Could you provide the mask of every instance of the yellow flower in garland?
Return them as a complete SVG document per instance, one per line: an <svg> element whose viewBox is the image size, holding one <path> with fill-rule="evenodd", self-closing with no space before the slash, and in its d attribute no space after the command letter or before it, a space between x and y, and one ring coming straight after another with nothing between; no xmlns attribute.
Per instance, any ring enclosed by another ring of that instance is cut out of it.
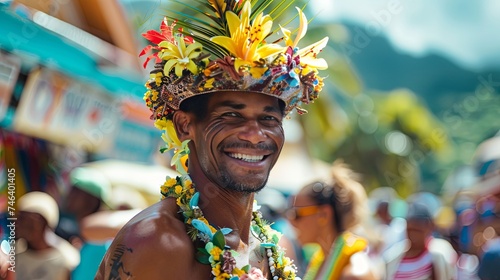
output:
<svg viewBox="0 0 500 280"><path fill-rule="evenodd" d="M191 194L195 188L192 181L188 175L182 175L175 178L167 178L162 187L162 194L163 198L170 197L175 199L184 217L188 235L194 240L199 240L205 242L205 246L198 249L197 260L204 264L209 264L212 268L212 273L215 279L253 279L255 273L262 275L262 270L255 268L251 268L249 264L241 268L236 267L236 261L233 255L238 253L226 246L224 235L229 234L233 229L225 228L215 229L203 215L202 210L198 207L199 197L199 193ZM284 255L284 251L278 245L280 234L273 230L266 222L261 220L262 215L258 210L260 207L254 202L252 218L252 231L260 239L262 248L266 250L266 255L273 258L273 267L272 271L273 279L291 280L296 279L295 274L296 268L291 260ZM224 266L224 270L221 268L228 262L228 267Z"/></svg>
<svg viewBox="0 0 500 280"><path fill-rule="evenodd" d="M211 256L212 256L214 261L219 261L220 259L220 255L222 254L222 250L218 247L214 246L210 252L209 252Z"/></svg>
<svg viewBox="0 0 500 280"><path fill-rule="evenodd" d="M176 186L175 187L175 193L179 195L181 194L183 190L182 186L178 185Z"/></svg>
<svg viewBox="0 0 500 280"><path fill-rule="evenodd" d="M177 180L174 178L170 178L165 182L165 186L169 188L175 186L177 184Z"/></svg>
<svg viewBox="0 0 500 280"><path fill-rule="evenodd" d="M174 178L168 178L161 187L161 193L167 195L173 191L173 192L177 191L175 189L176 186L180 186L178 185L177 184L177 180ZM181 188L182 190L182 187Z"/></svg>
<svg viewBox="0 0 500 280"><path fill-rule="evenodd" d="M221 274L220 266L221 266L219 262L216 266L212 267L212 274L215 276L217 276Z"/></svg>
<svg viewBox="0 0 500 280"><path fill-rule="evenodd" d="M245 274L247 273L243 270L236 267L234 268L233 269L232 273L238 276L239 277L240 277Z"/></svg>
<svg viewBox="0 0 500 280"><path fill-rule="evenodd" d="M244 69L250 70L251 73L259 78L267 68L263 67L257 71L258 66L255 62L266 58L283 50L283 47L277 44L265 44L264 39L270 34L273 22L270 16L261 13L254 19L252 24L250 23L251 5L250 1L245 1L241 13L241 18L231 11L226 12L227 22L231 37L221 36L216 36L210 39L226 49L235 56L234 66L237 71Z"/></svg>
<svg viewBox="0 0 500 280"><path fill-rule="evenodd" d="M215 277L216 280L221 280L230 279L230 275L228 273L224 272L220 274Z"/></svg>
<svg viewBox="0 0 500 280"><path fill-rule="evenodd" d="M201 217L197 219L199 220L206 224L210 229L212 233L215 233L217 230L211 225L210 224L206 219L207 218Z"/></svg>
<svg viewBox="0 0 500 280"><path fill-rule="evenodd" d="M167 193L168 192L168 188L165 184L161 186L160 189L161 193Z"/></svg>

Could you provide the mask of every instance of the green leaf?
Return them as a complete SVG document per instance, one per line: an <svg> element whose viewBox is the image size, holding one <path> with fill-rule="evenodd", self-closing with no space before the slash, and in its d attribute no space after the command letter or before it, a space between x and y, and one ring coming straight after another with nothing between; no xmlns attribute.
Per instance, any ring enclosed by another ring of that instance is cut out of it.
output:
<svg viewBox="0 0 500 280"><path fill-rule="evenodd" d="M246 273L248 273L250 268L250 265L249 264L245 266L240 269L242 270Z"/></svg>
<svg viewBox="0 0 500 280"><path fill-rule="evenodd" d="M225 247L225 241L223 233L219 230L214 234L212 241L214 245L222 249Z"/></svg>
<svg viewBox="0 0 500 280"><path fill-rule="evenodd" d="M259 226L256 225L252 225L252 230L259 236L261 234L261 230Z"/></svg>
<svg viewBox="0 0 500 280"><path fill-rule="evenodd" d="M186 210L188 211L183 211L183 213L184 217L189 218L193 216L193 211L191 210Z"/></svg>
<svg viewBox="0 0 500 280"><path fill-rule="evenodd" d="M210 256L209 252L203 247L199 248L197 248L197 253L204 255Z"/></svg>
<svg viewBox="0 0 500 280"><path fill-rule="evenodd" d="M209 258L210 256L209 252L204 248L197 248L196 257L197 260L201 263L206 264L210 264Z"/></svg>
<svg viewBox="0 0 500 280"><path fill-rule="evenodd" d="M272 239L273 243L278 244L280 239L278 236L279 235L273 234Z"/></svg>

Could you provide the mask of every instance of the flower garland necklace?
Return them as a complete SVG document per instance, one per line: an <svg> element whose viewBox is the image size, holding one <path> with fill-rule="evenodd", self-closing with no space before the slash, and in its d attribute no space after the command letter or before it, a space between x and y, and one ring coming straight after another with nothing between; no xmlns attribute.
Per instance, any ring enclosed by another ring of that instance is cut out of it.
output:
<svg viewBox="0 0 500 280"><path fill-rule="evenodd" d="M171 163L181 175L174 178L168 177L161 188L162 199L169 198L175 198L183 217L189 237L194 241L198 239L205 243L204 248L197 248L196 259L202 263L211 265L214 280L222 280L226 279L233 280L256 280L265 279L259 268L251 268L249 264L241 268L236 267L236 260L237 252L226 245L224 236L233 231L229 228L216 229L207 221L198 205L199 196L187 171L186 159L190 151L188 147L189 140L181 142L178 138L171 120L164 118L155 120L155 126L164 132L161 137L167 145L159 151L174 151ZM284 251L278 244L281 234L270 227L262 218L258 205L254 203L251 228L252 233L260 240L263 253L268 259L269 267L273 280L301 280L296 275L296 267L290 259L284 255Z"/></svg>
<svg viewBox="0 0 500 280"><path fill-rule="evenodd" d="M212 269L211 271L214 276L213 280L231 279L229 280L244 279L265 279L260 270L256 268L251 268L249 264L241 268L236 267L236 259L234 258L238 253L225 244L225 240L224 236L232 232L232 229L226 228L216 229L206 220L201 210L198 206L199 194L195 189L188 173L174 178L167 177L166 181L161 188L162 199L171 197L176 199L176 203L180 208L182 214L187 228L187 233L193 241L200 240L205 243L205 247L197 249L196 259L203 264L210 264ZM258 211L259 207L255 202L254 204L251 229L256 235L261 242L261 249L267 257L270 271L274 280L301 279L296 276L296 267L290 259L286 257L283 250L278 244L280 237L280 233L272 229L262 218L262 214Z"/></svg>

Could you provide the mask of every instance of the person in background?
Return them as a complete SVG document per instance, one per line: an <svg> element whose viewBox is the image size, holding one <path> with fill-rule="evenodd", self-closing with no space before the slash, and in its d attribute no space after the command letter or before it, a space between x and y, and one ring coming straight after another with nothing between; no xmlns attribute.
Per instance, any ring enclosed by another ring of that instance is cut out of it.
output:
<svg viewBox="0 0 500 280"><path fill-rule="evenodd" d="M34 191L25 194L18 200L17 207L19 212L17 221L16 236L19 239L16 245L16 277L17 280L27 280L38 279L55 280L70 279L70 273L79 261L79 256L78 251L65 240L59 237L54 233L54 229L58 223L59 215L59 209L55 200L49 195L43 192Z"/></svg>
<svg viewBox="0 0 500 280"><path fill-rule="evenodd" d="M61 211L61 220L56 232L76 246L79 247L83 241L80 232L80 224L84 218L101 210L107 208L106 203L109 201L111 192L111 185L108 179L99 171L89 167L77 167L71 171L70 176L71 187L64 201Z"/></svg>
<svg viewBox="0 0 500 280"><path fill-rule="evenodd" d="M397 217L393 217L391 213L390 214L391 201L387 200L382 200L377 202L375 209L374 218L374 227L376 232L380 239L380 246L376 249L379 254L383 254L387 250L393 245L405 239L406 237L406 222L403 218Z"/></svg>
<svg viewBox="0 0 500 280"><path fill-rule="evenodd" d="M79 265L71 272L72 280L83 280L92 279L96 272L100 262L110 243L102 242L97 242L86 240L82 233L82 227L86 224L85 222L88 217L108 208L112 187L108 179L99 171L90 167L77 167L71 171L70 176L71 184L71 188L66 198L64 205L60 224L58 228L61 235L69 240L75 247L79 249L81 260Z"/></svg>
<svg viewBox="0 0 500 280"><path fill-rule="evenodd" d="M365 233L363 226L368 214L366 193L362 185L356 181L355 173L342 163L337 161L333 165L331 171L331 179L326 182L317 181L304 186L293 198L292 206L287 212L287 216L297 233L297 238L303 246L313 243L320 245L311 258L304 280L313 279L379 279L381 271L376 270L367 253L368 241L354 233Z"/></svg>
<svg viewBox="0 0 500 280"><path fill-rule="evenodd" d="M375 216L379 219L381 224L389 225L392 221L393 218L389 210L390 202L386 200L381 200L383 201L379 201L376 207Z"/></svg>
<svg viewBox="0 0 500 280"><path fill-rule="evenodd" d="M454 253L452 246L446 240L433 237L434 227L433 218L427 206L421 202L413 202L408 204L408 210L406 218L407 222L406 235L407 233L407 239L394 245L384 253L384 257L386 264L386 279L393 279L397 280L401 279L424 280L448 280L455 279L455 273L454 266L449 264L447 260L457 257L444 255Z"/></svg>

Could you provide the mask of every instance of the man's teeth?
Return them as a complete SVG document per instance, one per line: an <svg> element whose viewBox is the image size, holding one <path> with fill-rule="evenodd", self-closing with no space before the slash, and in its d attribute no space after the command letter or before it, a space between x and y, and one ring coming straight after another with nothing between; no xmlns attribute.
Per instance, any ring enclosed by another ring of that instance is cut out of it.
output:
<svg viewBox="0 0 500 280"><path fill-rule="evenodd" d="M256 162L260 161L265 157L262 155L248 155L237 153L230 153L229 156L234 158L249 162Z"/></svg>

